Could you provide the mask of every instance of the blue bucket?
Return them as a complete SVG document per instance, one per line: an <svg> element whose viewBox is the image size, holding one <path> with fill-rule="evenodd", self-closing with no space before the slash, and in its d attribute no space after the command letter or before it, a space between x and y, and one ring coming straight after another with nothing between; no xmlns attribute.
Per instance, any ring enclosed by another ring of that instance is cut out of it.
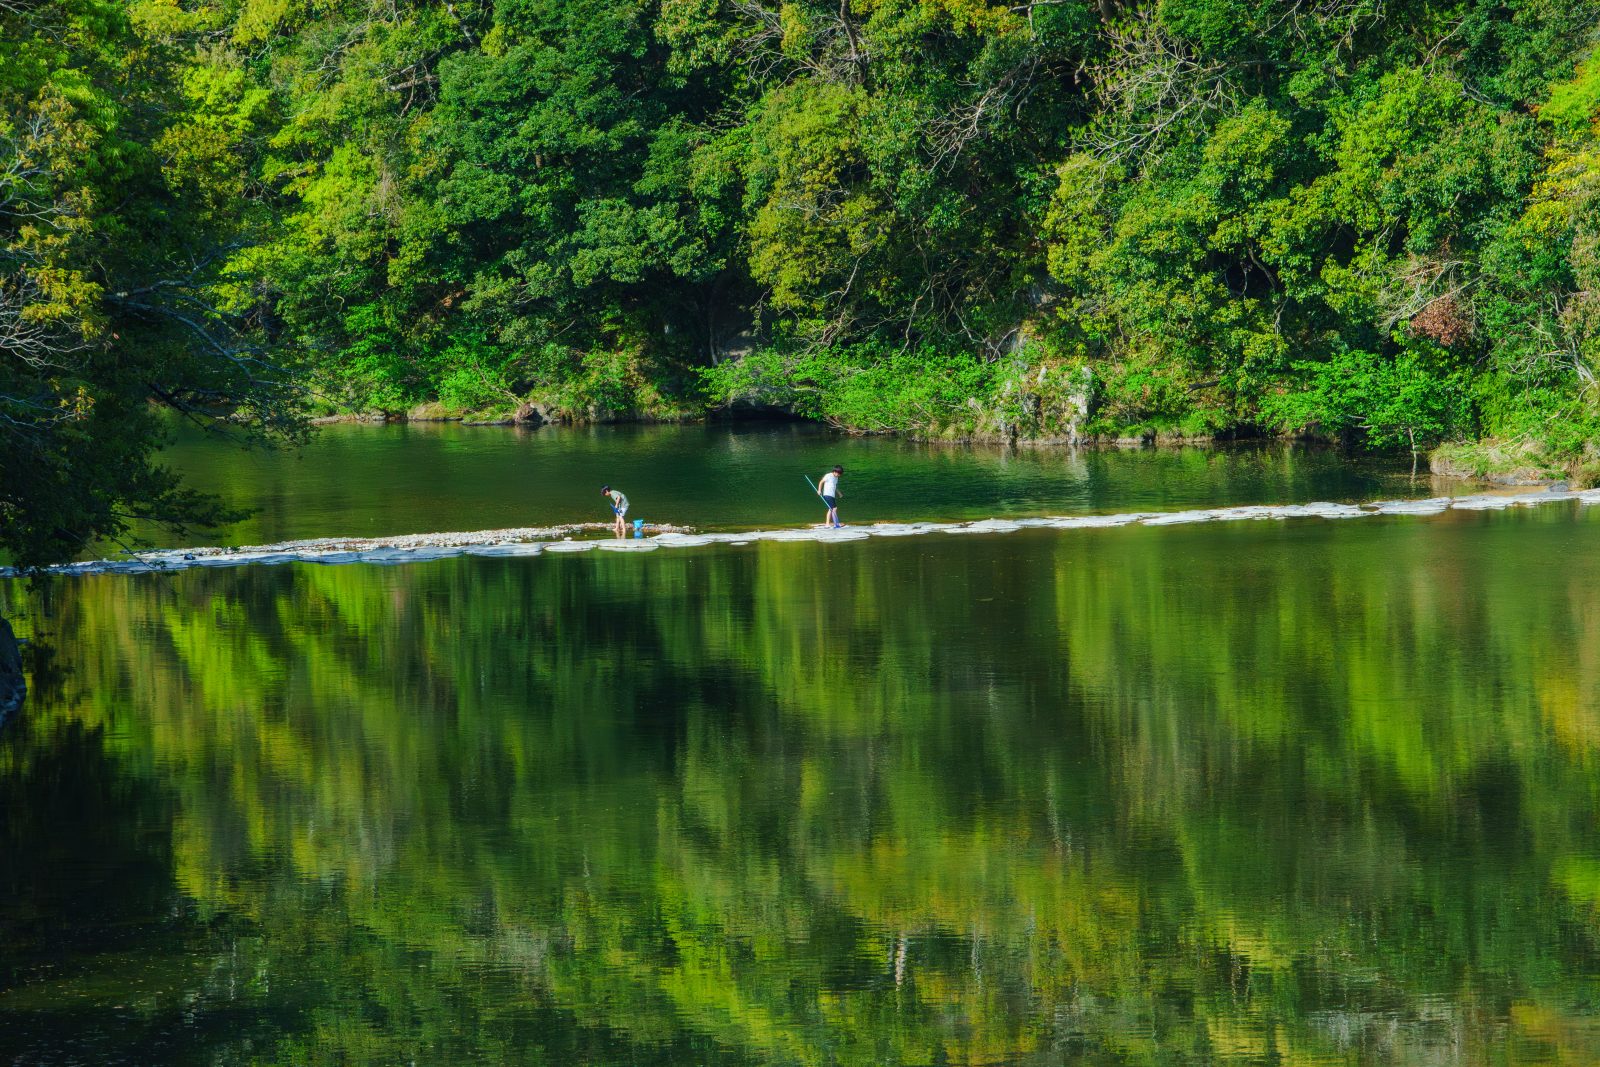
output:
<svg viewBox="0 0 1600 1067"><path fill-rule="evenodd" d="M644 524L643 520L637 518L633 520L633 528L635 538L643 538L644 534L643 532Z"/></svg>

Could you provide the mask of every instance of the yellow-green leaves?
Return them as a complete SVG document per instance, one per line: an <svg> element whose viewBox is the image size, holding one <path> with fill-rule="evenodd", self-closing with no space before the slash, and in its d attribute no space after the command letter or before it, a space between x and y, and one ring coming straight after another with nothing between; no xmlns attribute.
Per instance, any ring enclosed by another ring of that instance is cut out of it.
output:
<svg viewBox="0 0 1600 1067"><path fill-rule="evenodd" d="M256 149L269 108L269 90L253 83L241 66L223 61L194 65L183 74L182 89L188 105L181 120L166 129L153 145L162 159L164 173L173 187L195 197L211 211L230 211L255 180Z"/></svg>
<svg viewBox="0 0 1600 1067"><path fill-rule="evenodd" d="M232 37L240 45L260 44L278 31L297 9L305 6L301 0L244 0L234 21Z"/></svg>
<svg viewBox="0 0 1600 1067"><path fill-rule="evenodd" d="M209 24L211 19L204 7L185 7L176 0L136 0L128 5L128 18L138 36L148 41L166 44L178 42L183 36Z"/></svg>
<svg viewBox="0 0 1600 1067"><path fill-rule="evenodd" d="M1578 132L1600 120L1600 58L1591 58L1580 66L1573 77L1552 87L1548 101L1539 109L1539 117L1570 132Z"/></svg>
<svg viewBox="0 0 1600 1067"><path fill-rule="evenodd" d="M814 315L823 313L832 297L842 297L861 277L863 262L882 246L889 219L870 181L861 141L861 112L868 100L860 88L828 83L801 83L769 96L753 132L749 169L751 269L756 279L771 287L775 306Z"/></svg>

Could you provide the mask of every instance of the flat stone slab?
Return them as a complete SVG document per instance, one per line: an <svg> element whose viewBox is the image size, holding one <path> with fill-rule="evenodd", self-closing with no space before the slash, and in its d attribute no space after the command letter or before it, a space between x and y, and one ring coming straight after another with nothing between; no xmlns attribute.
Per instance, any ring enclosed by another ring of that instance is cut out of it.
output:
<svg viewBox="0 0 1600 1067"><path fill-rule="evenodd" d="M236 548L206 547L152 551L123 558L81 562L46 569L50 573L66 575L171 571L200 567L310 563L333 565L356 563L388 565L463 556L518 557L600 551L631 553L722 544L745 546L760 542L845 543L880 537L912 537L930 534L997 535L1030 528L1064 530L1112 528L1134 524L1153 527L1246 521L1343 520L1379 516L1426 518L1450 511L1491 511L1559 503L1600 504L1600 489L1497 493L1415 500L1385 500L1359 504L1320 502L1109 514L986 519L954 522L881 523L838 528L810 527L705 533L668 525L644 527L652 535L644 538L576 537L578 533L611 531L610 523L590 523L548 527L401 535L383 538L322 538ZM14 568L0 568L0 578L20 576Z"/></svg>

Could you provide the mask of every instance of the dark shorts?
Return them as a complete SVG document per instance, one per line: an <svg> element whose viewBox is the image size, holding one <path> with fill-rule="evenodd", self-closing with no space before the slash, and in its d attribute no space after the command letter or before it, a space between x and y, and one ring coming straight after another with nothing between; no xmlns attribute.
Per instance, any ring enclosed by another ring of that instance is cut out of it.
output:
<svg viewBox="0 0 1600 1067"><path fill-rule="evenodd" d="M835 497L828 495L821 495L828 509L832 510L837 506Z"/></svg>

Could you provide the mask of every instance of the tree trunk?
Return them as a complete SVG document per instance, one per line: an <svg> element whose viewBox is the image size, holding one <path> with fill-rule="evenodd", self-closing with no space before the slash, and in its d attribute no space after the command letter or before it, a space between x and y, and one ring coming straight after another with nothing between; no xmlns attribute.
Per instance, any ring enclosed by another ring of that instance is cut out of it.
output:
<svg viewBox="0 0 1600 1067"><path fill-rule="evenodd" d="M23 674L20 650L9 621L0 616L0 722L4 721L9 715L20 707L26 694L26 684Z"/></svg>

